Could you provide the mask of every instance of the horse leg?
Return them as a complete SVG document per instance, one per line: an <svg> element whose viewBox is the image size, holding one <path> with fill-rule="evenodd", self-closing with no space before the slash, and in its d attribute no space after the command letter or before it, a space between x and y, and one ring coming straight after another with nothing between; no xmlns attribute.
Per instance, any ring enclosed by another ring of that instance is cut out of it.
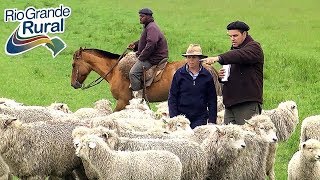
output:
<svg viewBox="0 0 320 180"><path fill-rule="evenodd" d="M114 112L122 110L126 107L125 106L129 104L129 100L119 99L118 101L117 99L115 110L114 108Z"/></svg>

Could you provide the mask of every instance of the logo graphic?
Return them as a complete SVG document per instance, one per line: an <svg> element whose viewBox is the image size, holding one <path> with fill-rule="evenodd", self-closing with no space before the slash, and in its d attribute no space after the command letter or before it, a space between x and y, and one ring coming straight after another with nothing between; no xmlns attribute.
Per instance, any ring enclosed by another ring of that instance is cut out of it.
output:
<svg viewBox="0 0 320 180"><path fill-rule="evenodd" d="M56 36L52 37L52 38L47 35L49 33L55 34L56 33L63 33L65 28L65 19L71 15L71 7L66 7L61 4L58 8L51 8L37 9L33 7L27 7L24 11L15 9L4 9L4 22L21 22L18 26L9 37L5 46L5 50L6 54L11 55L16 55L21 54L39 46L44 46L52 52L53 59L63 50L67 47L63 40Z"/></svg>

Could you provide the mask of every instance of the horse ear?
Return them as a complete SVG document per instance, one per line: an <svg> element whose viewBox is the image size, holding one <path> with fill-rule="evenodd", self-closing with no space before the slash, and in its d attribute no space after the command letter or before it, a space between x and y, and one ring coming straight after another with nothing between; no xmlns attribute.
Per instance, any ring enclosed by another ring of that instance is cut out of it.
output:
<svg viewBox="0 0 320 180"><path fill-rule="evenodd" d="M83 48L81 47L78 49L81 51L83 51Z"/></svg>

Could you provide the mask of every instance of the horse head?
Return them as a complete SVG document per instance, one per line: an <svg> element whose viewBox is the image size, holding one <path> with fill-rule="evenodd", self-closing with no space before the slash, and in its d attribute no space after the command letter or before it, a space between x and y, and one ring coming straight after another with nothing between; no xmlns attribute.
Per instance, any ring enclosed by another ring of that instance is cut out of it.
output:
<svg viewBox="0 0 320 180"><path fill-rule="evenodd" d="M83 51L86 51L81 46L80 49L75 52L73 56L72 71L71 82L71 86L75 88L76 89L81 88L83 85L83 83L92 69L90 67L84 60L83 57Z"/></svg>

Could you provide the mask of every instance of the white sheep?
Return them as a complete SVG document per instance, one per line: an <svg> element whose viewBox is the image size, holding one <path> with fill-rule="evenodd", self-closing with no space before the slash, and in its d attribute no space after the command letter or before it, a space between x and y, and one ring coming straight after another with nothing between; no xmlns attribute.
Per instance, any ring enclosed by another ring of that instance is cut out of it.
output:
<svg viewBox="0 0 320 180"><path fill-rule="evenodd" d="M9 174L10 170L9 172L9 168L8 166L4 161L1 156L0 154L0 180L8 180Z"/></svg>
<svg viewBox="0 0 320 180"><path fill-rule="evenodd" d="M281 102L276 109L262 111L262 115L266 115L269 116L273 123L274 123L277 130L277 136L279 141L287 141L290 137L294 131L296 127L299 122L299 119L297 105L294 101L284 101L286 102Z"/></svg>
<svg viewBox="0 0 320 180"><path fill-rule="evenodd" d="M91 118L91 127L95 127L102 126L115 131L118 135L122 137L139 138L159 138L163 139L174 138L187 138L193 135L193 131L190 127L190 121L184 116L180 115L175 117L161 120L147 119L142 119L120 118L117 119L115 118L110 119L109 115L105 117Z"/></svg>
<svg viewBox="0 0 320 180"><path fill-rule="evenodd" d="M163 117L169 118L169 112L168 105L168 101L163 101L156 105L157 110L156 110L155 114L157 119L161 119Z"/></svg>
<svg viewBox="0 0 320 180"><path fill-rule="evenodd" d="M91 128L84 126L77 126L72 132L73 141L75 149L76 149L79 147L81 139L83 136L93 134L98 136L102 136L104 133L103 128L101 131L101 128ZM90 166L90 161L89 163L86 159L82 159L82 161L84 168L85 173L87 178L90 179L98 179L99 177L98 173Z"/></svg>
<svg viewBox="0 0 320 180"><path fill-rule="evenodd" d="M1 106L0 104L0 113L3 114L9 115L15 117L21 121L27 123L41 121L54 121L58 119L77 119L77 117L72 114L68 113L64 113L63 111L54 109L53 108L38 106L7 106L2 104Z"/></svg>
<svg viewBox="0 0 320 180"><path fill-rule="evenodd" d="M300 149L293 156L289 162L288 167L288 180L319 180L320 178L320 142L314 139L310 139L305 142L300 143Z"/></svg>
<svg viewBox="0 0 320 180"><path fill-rule="evenodd" d="M158 180L180 180L181 177L182 165L178 157L172 153L168 151L153 150L132 152L126 151L115 151L110 148L108 144L104 142L104 140L97 136L93 135L86 135L82 137L82 138L78 148L77 147L76 153L80 158L90 162L90 166L95 169L100 179L134 180L136 179L147 180L151 179Z"/></svg>
<svg viewBox="0 0 320 180"><path fill-rule="evenodd" d="M225 109L225 107L223 103L223 97L221 96L217 96L217 112L224 111Z"/></svg>
<svg viewBox="0 0 320 180"><path fill-rule="evenodd" d="M0 116L0 137L1 135L0 148L1 156L5 162L9 167L12 174L21 178L31 179L33 178L44 179L48 176L63 177L69 176L73 170L81 166L81 161L73 152L73 146L71 132L77 124L58 122L60 123L48 122L22 123L22 122L8 116Z"/></svg>
<svg viewBox="0 0 320 180"><path fill-rule="evenodd" d="M105 141L112 149L124 151L129 151L152 150L165 150L169 151L173 153L179 157L182 164L182 179L186 180L193 179L203 179L206 169L206 154L197 143L183 139L140 139L119 137L115 132L102 127L92 128L92 129L84 127L78 128L73 131L73 133L75 144L79 143L79 138L85 134L94 134L105 139ZM84 162L86 173L88 168L87 163ZM90 173L93 171L89 169ZM106 139L103 137L109 137Z"/></svg>
<svg viewBox="0 0 320 180"><path fill-rule="evenodd" d="M164 122L163 127L165 129L171 134L183 134L188 136L189 135L193 135L194 132L190 126L190 121L183 115L179 115L171 118L164 118L163 121Z"/></svg>
<svg viewBox="0 0 320 180"><path fill-rule="evenodd" d="M23 106L23 103L16 102L16 101L11 99L5 98L1 97L3 98L0 98L0 104L11 107L22 106Z"/></svg>
<svg viewBox="0 0 320 180"><path fill-rule="evenodd" d="M141 98L134 98L129 101L129 105L126 106L125 109L113 113L103 117L92 119L93 124L92 124L94 127L97 126L110 123L110 122L117 123L116 127L120 128L121 132L126 131L134 131L132 130L141 131L146 131L150 129L158 127L162 127L163 123L163 122L159 120L155 120L155 114Z"/></svg>
<svg viewBox="0 0 320 180"><path fill-rule="evenodd" d="M53 102L55 103L53 103L47 107L50 108L61 111L65 113L72 113L72 112L68 106L67 104L63 103Z"/></svg>
<svg viewBox="0 0 320 180"><path fill-rule="evenodd" d="M169 114L168 101L163 101L156 105L157 110L156 110L155 114L157 119L161 119L163 117L169 118ZM225 107L223 103L223 97L221 96L217 96L217 112L224 111ZM223 123L223 119L222 119L221 123L221 124Z"/></svg>
<svg viewBox="0 0 320 180"><path fill-rule="evenodd" d="M217 115L216 124L219 125L223 125L224 123L224 116L225 110L221 110L223 111L218 111Z"/></svg>
<svg viewBox="0 0 320 180"><path fill-rule="evenodd" d="M235 169L238 170L239 179L263 179L267 175L270 180L275 180L274 165L276 152L277 142L276 130L275 126L269 117L265 115L255 115L242 126L244 130L251 132L246 135L245 141L247 146L242 155L235 164Z"/></svg>
<svg viewBox="0 0 320 180"><path fill-rule="evenodd" d="M110 118L124 118L141 119L155 119L155 114L149 107L146 103L145 101L140 98L134 98L129 101L129 105L126 106L123 110L115 112L109 115Z"/></svg>
<svg viewBox="0 0 320 180"><path fill-rule="evenodd" d="M206 180L213 180L220 179L218 180L231 179L237 179L237 175L234 171L233 164L241 155L246 146L245 141L244 143L245 134L241 127L237 125L224 125L220 126L216 125L206 125L203 127L199 126L193 130L196 130L194 135L200 135L196 138L200 141L204 141L201 145L202 149L206 150L208 164L207 169Z"/></svg>
<svg viewBox="0 0 320 180"><path fill-rule="evenodd" d="M106 99L102 99L97 101L96 101L93 108L81 108L74 112L74 115L81 119L85 119L90 118L104 116L108 115L112 113L112 109L110 101Z"/></svg>
<svg viewBox="0 0 320 180"><path fill-rule="evenodd" d="M320 126L320 115L314 115L316 116L311 116L304 119L302 122L301 128L300 143L304 142L309 139L316 139L320 141L320 130L319 132Z"/></svg>

